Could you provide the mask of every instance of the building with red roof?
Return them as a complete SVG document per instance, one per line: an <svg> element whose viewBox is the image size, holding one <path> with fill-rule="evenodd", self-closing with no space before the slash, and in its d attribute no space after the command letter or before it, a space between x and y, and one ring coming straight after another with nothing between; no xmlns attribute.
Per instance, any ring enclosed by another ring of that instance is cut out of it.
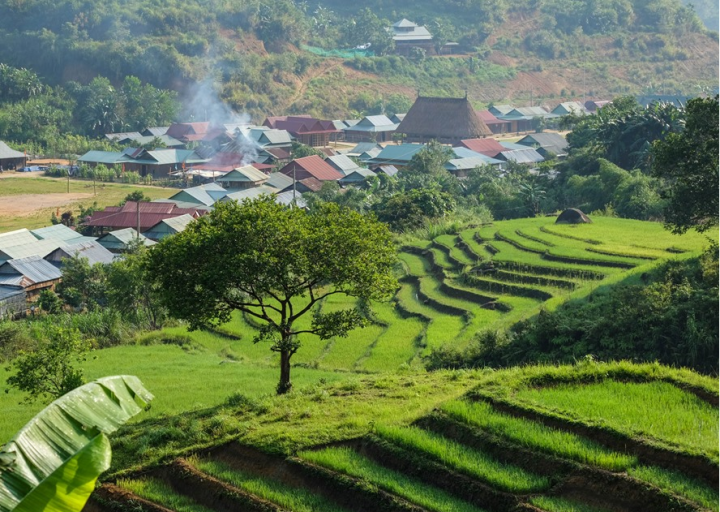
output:
<svg viewBox="0 0 720 512"><path fill-rule="evenodd" d="M122 206L115 206L107 207L102 211L95 212L84 222L84 226L90 226L100 231L128 228L138 229L138 224L141 232L146 231L162 220L188 214L196 219L207 212L206 208L197 207L189 208L179 208L174 203L164 202L140 202L128 201Z"/></svg>
<svg viewBox="0 0 720 512"><path fill-rule="evenodd" d="M510 131L511 123L510 121L503 120L498 118L488 110L481 111L476 111L476 113L482 120L492 132L494 134L498 134L507 133Z"/></svg>
<svg viewBox="0 0 720 512"><path fill-rule="evenodd" d="M296 181L300 181L312 177L320 181L336 181L343 177L343 174L339 172L317 155L313 155L293 160L278 171L288 176L293 177Z"/></svg>
<svg viewBox="0 0 720 512"><path fill-rule="evenodd" d="M226 137L226 129L222 126L215 126L208 122L194 122L190 123L176 123L171 125L165 134L184 143L204 141L208 142L216 139L221 136Z"/></svg>
<svg viewBox="0 0 720 512"><path fill-rule="evenodd" d="M480 138L478 139L465 139L460 142L462 146L475 152L493 158L501 152L508 150L495 139L489 138Z"/></svg>
<svg viewBox="0 0 720 512"><path fill-rule="evenodd" d="M275 129L285 130L291 134L298 142L314 147L321 147L329 145L331 134L336 134L340 132L335 126L332 121L316 119L305 115L300 115L296 116L282 116L268 117L262 125Z"/></svg>

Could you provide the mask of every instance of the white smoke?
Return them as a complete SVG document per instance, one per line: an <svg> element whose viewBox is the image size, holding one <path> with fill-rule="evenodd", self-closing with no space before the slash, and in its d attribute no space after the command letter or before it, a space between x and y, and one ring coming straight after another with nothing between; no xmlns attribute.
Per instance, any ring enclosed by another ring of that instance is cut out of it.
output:
<svg viewBox="0 0 720 512"><path fill-rule="evenodd" d="M261 148L255 140L249 136L249 128L252 124L251 118L246 112L238 113L224 102L220 98L213 79L209 77L204 80L190 87L185 95L182 118L190 122L210 122L212 127L223 127L227 132L236 134L233 146L233 151L243 154L242 165L247 165L257 161L258 155Z"/></svg>

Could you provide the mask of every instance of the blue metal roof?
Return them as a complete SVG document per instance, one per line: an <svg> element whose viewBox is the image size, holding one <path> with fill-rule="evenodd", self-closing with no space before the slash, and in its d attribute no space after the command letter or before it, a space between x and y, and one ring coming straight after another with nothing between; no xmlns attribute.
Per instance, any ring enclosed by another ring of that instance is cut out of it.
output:
<svg viewBox="0 0 720 512"><path fill-rule="evenodd" d="M34 283L41 283L59 279L63 276L59 269L39 256L31 256L29 257L10 260L0 265L0 273L5 274L19 274L23 276Z"/></svg>

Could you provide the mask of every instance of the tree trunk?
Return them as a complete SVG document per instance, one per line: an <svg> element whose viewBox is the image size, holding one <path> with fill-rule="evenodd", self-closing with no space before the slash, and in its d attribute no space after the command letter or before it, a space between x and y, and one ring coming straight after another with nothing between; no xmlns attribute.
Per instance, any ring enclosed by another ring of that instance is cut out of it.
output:
<svg viewBox="0 0 720 512"><path fill-rule="evenodd" d="M279 383L277 387L277 394L284 394L290 391L292 387L290 379L290 359L292 355L291 351L287 349L280 350L281 360L280 364L281 370L281 374Z"/></svg>

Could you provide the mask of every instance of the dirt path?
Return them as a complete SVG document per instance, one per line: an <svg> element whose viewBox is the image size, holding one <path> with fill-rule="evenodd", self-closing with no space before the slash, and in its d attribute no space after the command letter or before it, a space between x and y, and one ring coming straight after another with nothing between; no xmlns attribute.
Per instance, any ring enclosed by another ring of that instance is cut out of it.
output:
<svg viewBox="0 0 720 512"><path fill-rule="evenodd" d="M85 198L93 197L92 193L56 193L52 194L24 194L5 196L0 197L0 217L22 217L31 216L41 210L49 208L61 208L66 205Z"/></svg>
<svg viewBox="0 0 720 512"><path fill-rule="evenodd" d="M324 68L322 68L313 73L312 73L305 78L300 80L301 85L297 91L288 101L284 109L282 110L287 110L298 100L302 97L307 89L309 83L313 80L327 73L336 68L342 64L342 62L336 62Z"/></svg>

